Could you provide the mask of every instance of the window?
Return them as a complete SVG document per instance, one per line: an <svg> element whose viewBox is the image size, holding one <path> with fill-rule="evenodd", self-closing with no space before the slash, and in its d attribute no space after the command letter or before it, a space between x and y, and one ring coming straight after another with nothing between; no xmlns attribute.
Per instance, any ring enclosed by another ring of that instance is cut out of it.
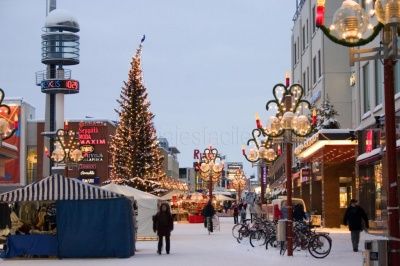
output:
<svg viewBox="0 0 400 266"><path fill-rule="evenodd" d="M303 80L302 84L303 88L306 87L306 72L303 72Z"/></svg>
<svg viewBox="0 0 400 266"><path fill-rule="evenodd" d="M316 62L316 58L314 55L313 60L313 84L315 84L317 80L317 72L316 68L317 70L316 66L317 68Z"/></svg>
<svg viewBox="0 0 400 266"><path fill-rule="evenodd" d="M306 44L308 44L309 40L309 22L307 18L306 23Z"/></svg>
<svg viewBox="0 0 400 266"><path fill-rule="evenodd" d="M319 50L318 53L318 77L321 77L322 73L321 68L322 70L321 55L321 50Z"/></svg>
<svg viewBox="0 0 400 266"><path fill-rule="evenodd" d="M383 71L382 64L380 60L375 60L375 106L376 106L382 103L383 93Z"/></svg>
<svg viewBox="0 0 400 266"><path fill-rule="evenodd" d="M294 64L298 63L297 62L297 45L298 44L294 43Z"/></svg>
<svg viewBox="0 0 400 266"><path fill-rule="evenodd" d="M398 62L395 66L395 93L399 93L400 91L400 68Z"/></svg>
<svg viewBox="0 0 400 266"><path fill-rule="evenodd" d="M310 74L309 67L307 67L306 74L307 72L306 79L306 92L308 95L310 88Z"/></svg>
<svg viewBox="0 0 400 266"><path fill-rule="evenodd" d="M304 52L306 45L306 41L305 43L306 39L306 35L305 37L306 33L305 26L303 26L302 31L302 48Z"/></svg>
<svg viewBox="0 0 400 266"><path fill-rule="evenodd" d="M369 89L370 89L369 82L369 63L368 63L363 66L363 104L364 110L363 108L364 113L368 112L370 109L370 105L369 100L370 96Z"/></svg>
<svg viewBox="0 0 400 266"><path fill-rule="evenodd" d="M297 38L297 50L298 48L297 53L297 57L299 60L300 52L300 44L299 35Z"/></svg>
<svg viewBox="0 0 400 266"><path fill-rule="evenodd" d="M316 6L314 5L312 9L312 32L314 33L316 30Z"/></svg>

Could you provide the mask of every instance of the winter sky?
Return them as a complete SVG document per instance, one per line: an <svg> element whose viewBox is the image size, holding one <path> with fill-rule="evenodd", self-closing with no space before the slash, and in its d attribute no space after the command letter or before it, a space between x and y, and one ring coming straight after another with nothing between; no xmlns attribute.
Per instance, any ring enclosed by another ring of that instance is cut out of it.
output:
<svg viewBox="0 0 400 266"><path fill-rule="evenodd" d="M57 7L72 12L80 24L80 64L71 67L73 78L80 80L80 94L66 95L65 110L65 119L79 119L89 116L101 119L118 119L114 111L123 81L127 79L131 58L140 41L142 34L146 34L143 52L143 65L145 82L148 89L152 112L156 115L155 123L159 136L167 137L171 145L176 146L180 151L180 166L190 166L193 161L193 149L202 149L211 144L227 155L226 161L243 161L241 146L250 136L251 130L255 127L254 114L258 111L266 120L265 104L271 97L271 91L274 84L283 81L285 72L290 69L290 40L296 3L289 0L120 0L57 0ZM35 72L46 68L41 63L41 35L46 13L46 0L0 0L0 87L4 89L8 97L21 97L36 108L36 119L43 119L45 96L35 84ZM256 172L245 162L248 175Z"/></svg>

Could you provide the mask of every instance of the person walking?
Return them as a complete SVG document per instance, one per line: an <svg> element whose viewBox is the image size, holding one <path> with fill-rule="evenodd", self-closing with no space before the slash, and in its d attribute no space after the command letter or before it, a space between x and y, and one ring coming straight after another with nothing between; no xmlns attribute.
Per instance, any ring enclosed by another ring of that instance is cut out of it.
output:
<svg viewBox="0 0 400 266"><path fill-rule="evenodd" d="M209 230L211 232L213 232L213 227L212 218L215 214L215 210L212 204L211 200L209 200L205 207L204 207L202 211L202 215L203 215L205 219L204 220L204 225L205 227L209 226ZM208 220L209 224L209 225L207 223Z"/></svg>
<svg viewBox="0 0 400 266"><path fill-rule="evenodd" d="M360 233L364 228L368 229L369 228L367 215L363 208L357 204L357 200L353 199L350 201L350 205L346 210L345 214L343 218L343 224L347 226L348 225L351 232L351 238L353 249L354 252L358 252L358 247L359 243ZM364 227L363 224L363 220L364 222Z"/></svg>
<svg viewBox="0 0 400 266"><path fill-rule="evenodd" d="M295 205L293 212L293 220L297 222L305 222L303 221L308 219L307 218L306 213L305 213L303 204L299 203Z"/></svg>
<svg viewBox="0 0 400 266"><path fill-rule="evenodd" d="M238 220L239 212L238 205L236 204L234 204L232 208L233 208L233 214L234 220L234 224L238 224Z"/></svg>
<svg viewBox="0 0 400 266"><path fill-rule="evenodd" d="M169 205L166 203L162 203L159 210L156 215L153 216L153 232L157 232L158 238L158 247L157 252L160 256L161 254L163 243L163 237L165 237L166 247L166 253L169 254L170 252L170 235L172 230L173 232L173 220Z"/></svg>

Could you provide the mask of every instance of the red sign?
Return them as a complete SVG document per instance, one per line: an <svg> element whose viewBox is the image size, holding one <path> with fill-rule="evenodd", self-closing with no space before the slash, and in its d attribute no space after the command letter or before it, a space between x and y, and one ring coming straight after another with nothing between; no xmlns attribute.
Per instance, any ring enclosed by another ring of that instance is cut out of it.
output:
<svg viewBox="0 0 400 266"><path fill-rule="evenodd" d="M15 159L6 160L5 165L4 175L0 175L0 184L20 184L20 155ZM9 104L11 111L9 115L5 115L4 111L0 116L8 121L15 123L14 127L18 129L13 135L12 137L3 141L16 147L19 155L20 151L20 139L21 119L16 119L18 120L11 121L15 116L19 117L21 115L20 110L20 106L10 105Z"/></svg>
<svg viewBox="0 0 400 266"><path fill-rule="evenodd" d="M365 150L367 152L371 152L373 147L373 130L368 130L366 133Z"/></svg>
<svg viewBox="0 0 400 266"><path fill-rule="evenodd" d="M94 134L98 134L99 133L99 129L97 126L93 126L91 127L80 127L79 130L79 140L81 145L105 145L106 143L106 139L104 138L100 138L100 139L93 136Z"/></svg>

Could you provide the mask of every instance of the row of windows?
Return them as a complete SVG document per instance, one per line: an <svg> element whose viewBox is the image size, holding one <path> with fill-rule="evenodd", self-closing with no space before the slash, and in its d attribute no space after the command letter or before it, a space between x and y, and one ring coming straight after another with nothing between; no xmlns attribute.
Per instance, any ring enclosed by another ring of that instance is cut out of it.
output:
<svg viewBox="0 0 400 266"><path fill-rule="evenodd" d="M373 61L374 67L373 71L375 84L373 90L375 102L374 100L375 107L383 103L383 99L384 84L383 77L383 66L380 60ZM371 110L371 100L370 102L371 94L371 87L370 80L371 70L370 63L366 63L362 68L363 93L362 97L363 107L363 113L366 113ZM395 69L395 93L400 93L400 68L399 64L396 64Z"/></svg>
<svg viewBox="0 0 400 266"><path fill-rule="evenodd" d="M312 85L314 86L322 75L322 67L321 54L321 50L318 50L317 55L313 57L312 64ZM310 69L308 66L305 71L303 73L302 85L305 89L305 93L308 94L311 88L310 83Z"/></svg>
<svg viewBox="0 0 400 266"><path fill-rule="evenodd" d="M302 35L301 50L304 52L310 40L309 31L309 21L310 20L306 19L306 23L302 25ZM292 40L294 41L293 48L293 54L294 58L293 59L295 65L299 61L300 53L300 40L298 36L296 40ZM316 6L314 5L312 9L312 32L313 34L317 31L316 24L315 20L316 18Z"/></svg>

